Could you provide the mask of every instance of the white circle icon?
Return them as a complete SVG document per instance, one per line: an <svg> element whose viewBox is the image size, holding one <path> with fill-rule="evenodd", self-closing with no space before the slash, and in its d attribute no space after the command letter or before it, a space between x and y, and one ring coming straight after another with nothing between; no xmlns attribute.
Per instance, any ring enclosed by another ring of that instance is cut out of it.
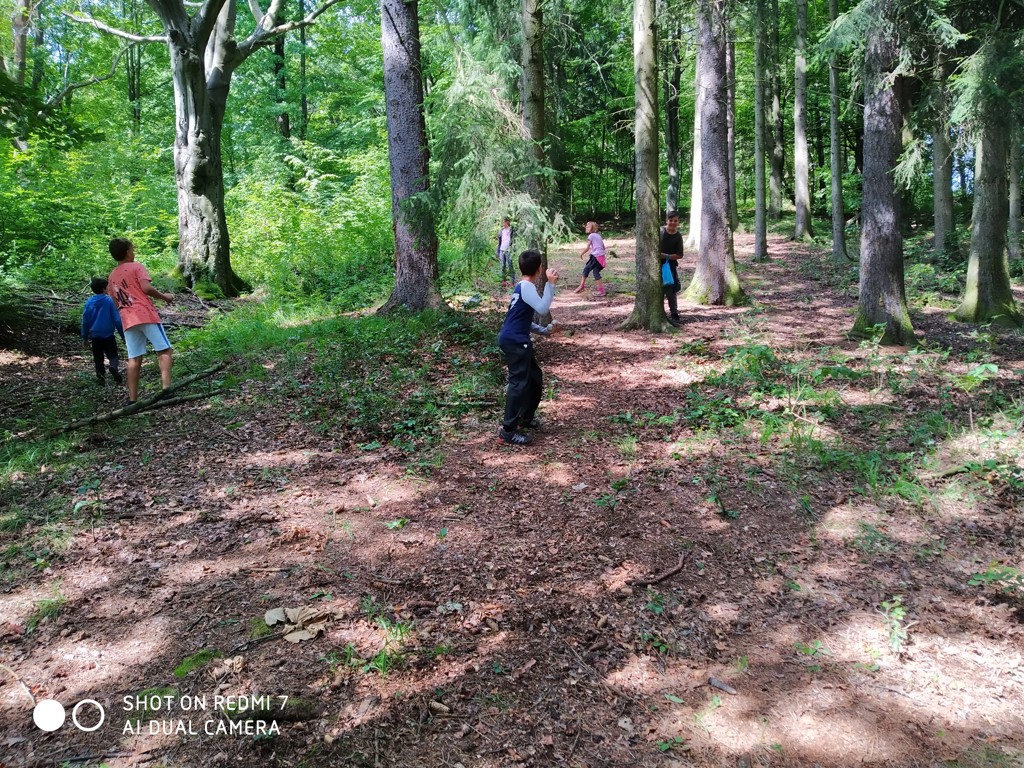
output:
<svg viewBox="0 0 1024 768"><path fill-rule="evenodd" d="M50 732L58 730L64 723L66 715L64 707L58 701L50 699L46 699L38 702L33 711L33 721L38 728L44 731Z"/></svg>
<svg viewBox="0 0 1024 768"><path fill-rule="evenodd" d="M105 710L97 701L90 699L86 699L78 702L74 707L72 711L72 720L75 726L80 730L86 732L91 732L99 729L103 724L105 720ZM81 707L87 704L94 706L99 711L99 721L94 725L90 727L83 726L78 719L78 714ZM63 719L63 708L62 710L62 721Z"/></svg>

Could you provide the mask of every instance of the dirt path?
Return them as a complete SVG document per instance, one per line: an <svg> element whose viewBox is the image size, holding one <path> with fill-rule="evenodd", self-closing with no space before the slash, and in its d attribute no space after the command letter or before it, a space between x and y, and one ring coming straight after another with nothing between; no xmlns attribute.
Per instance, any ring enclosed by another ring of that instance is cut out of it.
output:
<svg viewBox="0 0 1024 768"><path fill-rule="evenodd" d="M497 445L497 413L448 424L441 464L416 471L393 449L337 453L330 439L270 413L248 418L264 383L250 382L238 397L236 422L213 421L203 413L152 416L153 435L95 451L106 511L102 524L68 537L66 550L0 599L0 765L102 764L322 766L799 766L894 765L1020 766L1024 741L1021 600L967 583L990 562L1017 563L1024 533L1013 472L1002 486L965 473L900 485L903 495L882 492L886 443L915 445L897 421L941 408L940 381L970 369L957 355L923 357L915 379L906 352L887 353L845 339L853 304L846 284L778 241L776 261L754 269L740 240L744 282L759 303L744 309L685 308L681 332L659 336L615 330L631 309L632 243L611 239L610 296L572 295L581 263L568 252L553 257L566 278L553 310L566 332L537 345L547 381L540 437L527 451ZM1021 423L995 422L987 432L943 434L931 452L942 470L969 456L1001 456L1021 468ZM101 702L108 721L95 732L40 733L26 719L30 698ZM265 717L280 734L207 733L216 694L275 696ZM747 378L722 379L738 349L761 349L762 382L806 364L806 378L832 364L816 390L759 394ZM314 638L292 644L259 620L274 607L306 607ZM148 691L175 696L169 709L142 712L142 734L128 733L124 700ZM915 319L956 351L977 346L935 312ZM1024 367L1019 336L989 344L1003 378ZM26 633L27 618L57 592L66 600L52 619ZM29 377L40 375L42 360L13 356L1 362ZM220 654L208 664L182 663L206 649ZM836 383L844 365L866 378ZM208 711L185 710L204 696ZM44 494L74 491L41 485Z"/></svg>

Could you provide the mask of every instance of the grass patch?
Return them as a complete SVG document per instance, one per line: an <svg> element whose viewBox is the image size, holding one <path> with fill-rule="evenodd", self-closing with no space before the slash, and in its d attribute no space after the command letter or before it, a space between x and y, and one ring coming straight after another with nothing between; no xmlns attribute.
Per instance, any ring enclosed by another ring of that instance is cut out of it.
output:
<svg viewBox="0 0 1024 768"><path fill-rule="evenodd" d="M25 626L26 634L34 632L41 624L51 621L57 617L67 603L67 598L58 592L58 593L51 597L42 599L34 602L34 609L26 621Z"/></svg>
<svg viewBox="0 0 1024 768"><path fill-rule="evenodd" d="M184 678L191 672L201 668L208 664L215 659L222 656L221 652L211 649L204 649L196 653L185 657L182 661L173 671L174 676L180 678Z"/></svg>

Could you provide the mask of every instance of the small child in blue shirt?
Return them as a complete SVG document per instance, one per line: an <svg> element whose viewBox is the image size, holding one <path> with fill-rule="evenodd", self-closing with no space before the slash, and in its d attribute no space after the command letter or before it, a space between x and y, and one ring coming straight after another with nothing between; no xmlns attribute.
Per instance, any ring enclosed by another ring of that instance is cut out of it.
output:
<svg viewBox="0 0 1024 768"><path fill-rule="evenodd" d="M82 315L81 334L87 346L91 345L98 384L105 385L105 357L109 362L109 368L113 381L119 384L123 381L119 366L118 349L114 335L115 331L124 339L124 333L120 316L111 297L106 294L108 283L107 279L96 277L91 280L91 288L94 294L85 304Z"/></svg>

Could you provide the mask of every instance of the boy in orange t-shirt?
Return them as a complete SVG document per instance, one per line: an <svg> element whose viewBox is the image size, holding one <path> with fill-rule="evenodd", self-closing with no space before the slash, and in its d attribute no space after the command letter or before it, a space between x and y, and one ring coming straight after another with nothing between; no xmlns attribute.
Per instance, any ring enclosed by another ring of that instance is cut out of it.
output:
<svg viewBox="0 0 1024 768"><path fill-rule="evenodd" d="M166 294L153 287L149 274L143 265L135 262L135 255L131 241L119 238L110 241L109 250L118 265L109 276L107 293L113 298L122 320L128 356L127 369L127 379L130 404L137 400L142 357L146 354L147 340L157 353L162 385L165 389L171 385L172 357L171 346L151 297L161 299L170 304L174 299L173 294Z"/></svg>

